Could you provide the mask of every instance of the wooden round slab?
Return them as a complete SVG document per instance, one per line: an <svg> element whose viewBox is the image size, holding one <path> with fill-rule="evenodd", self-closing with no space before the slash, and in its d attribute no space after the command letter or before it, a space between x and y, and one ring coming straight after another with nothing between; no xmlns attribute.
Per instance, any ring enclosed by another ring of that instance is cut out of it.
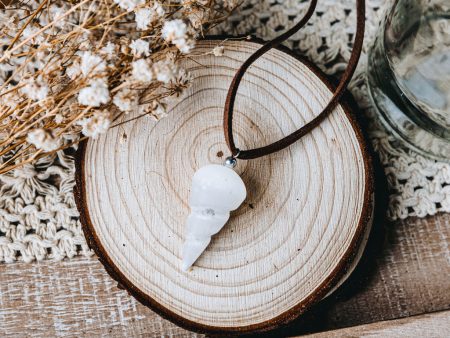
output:
<svg viewBox="0 0 450 338"><path fill-rule="evenodd" d="M168 117L157 122L149 118L142 118L113 129L98 139L82 144L77 161L77 182L76 197L84 229L91 246L112 276L136 298L165 317L188 329L217 333L246 333L270 329L293 319L324 297L346 277L354 264L370 225L373 208L373 186L371 162L360 130L345 104L338 107L329 118L311 133L286 150L264 158L239 162L236 169L247 185L248 197L190 271L186 273L181 270L181 250L184 237L184 223L189 212L188 199L192 175L203 165L223 162L228 153L222 130L222 111L227 90L233 75L244 60L259 47L258 43L243 41L229 41L225 43L225 55L217 58L209 53L219 41L198 42L195 56L185 62L185 67L194 76L193 84L183 99L172 106ZM303 125L324 107L332 95L323 75L315 68L283 50L272 50L256 63L245 76L238 95L234 122L238 146L243 149L257 147L278 139Z"/></svg>

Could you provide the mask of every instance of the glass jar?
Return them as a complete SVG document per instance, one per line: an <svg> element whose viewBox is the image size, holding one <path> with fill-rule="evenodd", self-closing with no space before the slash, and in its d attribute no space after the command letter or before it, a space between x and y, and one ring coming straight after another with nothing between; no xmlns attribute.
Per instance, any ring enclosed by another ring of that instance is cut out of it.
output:
<svg viewBox="0 0 450 338"><path fill-rule="evenodd" d="M368 70L369 90L374 104L379 112L382 121L389 131L411 148L425 155L436 159L450 161L450 0L396 0L384 19L369 55Z"/></svg>

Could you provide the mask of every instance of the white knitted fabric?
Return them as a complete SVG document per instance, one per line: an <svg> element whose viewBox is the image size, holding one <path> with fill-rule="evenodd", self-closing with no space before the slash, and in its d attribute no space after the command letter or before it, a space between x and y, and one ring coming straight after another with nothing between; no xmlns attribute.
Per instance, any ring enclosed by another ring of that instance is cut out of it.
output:
<svg viewBox="0 0 450 338"><path fill-rule="evenodd" d="M65 257L72 257L78 254L91 255L83 235L72 191L74 186L74 165L73 158L59 151L58 154L41 160L33 166L27 165L6 174L0 175L0 261L11 262L19 260L27 262L49 258L56 259L61 259Z"/></svg>
<svg viewBox="0 0 450 338"><path fill-rule="evenodd" d="M33 166L29 165L4 175L0 175L0 261L9 262L20 260L27 262L49 258L56 259L78 255L91 255L82 233L72 191L74 184L74 166L72 157L61 152L51 158L45 159ZM400 146L381 126L369 101L364 75L367 57L364 53L350 88L360 106L369 118L371 139L385 169L390 187L390 203L387 216L392 220L415 216L432 215L439 211L450 212L450 165L427 159ZM307 57L321 67L327 74L336 75L343 70L349 57L355 28L355 0L319 0L318 8L309 25L291 38L287 45ZM295 23L306 9L308 3L301 0L246 0L245 6L216 31L232 35L243 34L253 34L268 41ZM367 22L365 52L370 44L386 7L393 1L367 0Z"/></svg>

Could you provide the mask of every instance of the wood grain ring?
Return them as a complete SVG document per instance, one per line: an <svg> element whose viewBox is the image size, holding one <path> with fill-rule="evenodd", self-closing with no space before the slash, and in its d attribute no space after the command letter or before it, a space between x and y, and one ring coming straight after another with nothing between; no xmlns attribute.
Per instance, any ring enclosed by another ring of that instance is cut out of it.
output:
<svg viewBox="0 0 450 338"><path fill-rule="evenodd" d="M257 41L225 41L225 57L218 58L205 54L218 43L212 39L198 42L196 62L187 61L186 66L193 73L196 82L185 98L171 108L172 116L158 123L158 130L146 120L126 126L129 138L125 152L137 156L145 168L130 168L130 157L122 158L118 132L113 130L99 140L82 142L76 157L76 180L75 197L86 238L111 276L133 296L166 318L187 329L208 333L239 334L266 331L293 320L340 285L355 265L371 224L374 207L374 187L372 162L365 139L345 99L332 116L303 140L280 153L248 162L240 161L238 171L251 189L247 203L235 213L233 218L198 263L198 267L187 277L181 273L170 281L163 274L174 273L179 254L178 244L182 241L182 221L188 212L186 201L192 172L204 163L221 161L227 154L221 134L221 104L228 83L240 63L260 45ZM279 48L270 52L250 69L243 82L236 107L235 131L240 145L249 147L271 141L309 119L331 95L332 86L318 69L285 48ZM143 199L134 194L140 194L153 209L151 214L164 220L155 227L145 219L124 231L114 227L117 222L98 222L116 213L117 219L128 213L127 219L141 219L134 214L149 215L140 204ZM203 304L185 304L185 313L176 307L180 294L169 293L180 288L176 280L184 281L183 292L205 292L198 298L219 300L220 305L206 309L204 318L200 315ZM241 279L215 279L212 274L233 276L234 269L254 266L259 268ZM274 253L281 255L295 245L300 248L277 266L268 270L266 262L272 262ZM118 210L102 191L118 188L112 199L123 193L124 209ZM259 253L238 264L229 253L240 249ZM159 167L150 176L157 175L163 183L154 180L151 186L147 184L149 155ZM284 293L276 294L266 308L263 301L269 292L277 292L279 285L282 292L289 292L293 299L287 299ZM331 252L337 257L316 258L313 254L330 255L326 243L335 243L344 246ZM231 301L239 297L247 301L255 300L255 304L241 307ZM299 184L310 200L304 196L295 197L292 188L299 189ZM258 226L242 226L250 219L259 219ZM226 312L227 301L237 308L236 313ZM303 233L296 224L301 217L305 221ZM214 324L226 315L231 319L225 324ZM161 237L161 224L170 225L163 228L170 240ZM306 286L316 274L319 281L316 285ZM117 157L119 161L114 168L105 167ZM284 78L289 79L283 88L271 85L283 83ZM140 182L132 181L135 173L141 174ZM116 178L112 180L105 168L111 169ZM142 264L144 272L135 267L135 260ZM297 85L310 95L303 98ZM209 62L215 66L211 68L198 66ZM122 179L134 184L119 186ZM321 201L322 196L331 198L328 204ZM266 234L278 234L268 242ZM301 159L303 165L291 175ZM339 146L340 138L350 143ZM132 138L140 136L140 142L132 142ZM268 69L276 69L276 73L267 74ZM349 185L357 197L351 197ZM158 283L154 278L161 278L165 283ZM255 285L260 285L262 289L250 289ZM134 258L125 262L124 255ZM163 303L155 297L166 297ZM90 184L101 179L103 184ZM155 190L159 197L151 199ZM337 156L331 162L327 156ZM318 247L308 247L315 241ZM152 287L152 293L142 289ZM278 185L275 195L273 185ZM323 171L324 164L330 171ZM279 219L284 217L282 226Z"/></svg>

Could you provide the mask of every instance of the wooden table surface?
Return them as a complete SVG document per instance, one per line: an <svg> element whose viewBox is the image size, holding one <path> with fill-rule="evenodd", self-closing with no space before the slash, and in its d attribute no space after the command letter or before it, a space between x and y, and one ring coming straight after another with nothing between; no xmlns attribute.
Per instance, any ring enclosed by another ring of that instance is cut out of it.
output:
<svg viewBox="0 0 450 338"><path fill-rule="evenodd" d="M450 331L450 309L450 214L441 214L423 219L411 219L389 223L378 222L371 236L366 253L354 274L336 293L321 303L300 319L272 335L277 337L287 335L291 336L335 330L317 335L318 337L374 335L399 337L425 334L431 337L446 337ZM118 288L95 257L85 258L81 257L60 262L0 264L0 336L96 336L100 335L117 336L197 336L196 334L182 329L163 319ZM397 321L381 322L393 319Z"/></svg>

